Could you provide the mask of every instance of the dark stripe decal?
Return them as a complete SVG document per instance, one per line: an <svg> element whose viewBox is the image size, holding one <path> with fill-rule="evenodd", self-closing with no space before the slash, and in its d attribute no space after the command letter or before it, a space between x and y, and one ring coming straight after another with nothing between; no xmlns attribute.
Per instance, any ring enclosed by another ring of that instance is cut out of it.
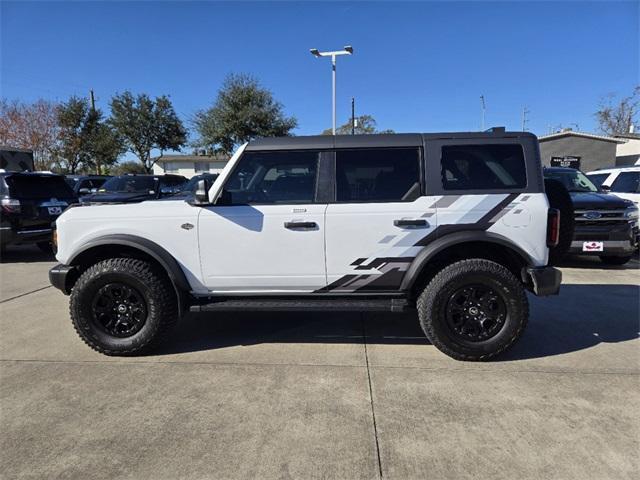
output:
<svg viewBox="0 0 640 480"><path fill-rule="evenodd" d="M315 292L324 292L333 290L358 291L369 291L392 290L400 285L406 270L415 257L382 257L373 259L368 265L363 265L367 258L358 258L351 264L357 270L368 270L377 269L384 272L380 275L371 275L367 274L359 275L348 274ZM519 194L510 194L492 208L477 221L473 223L461 223L440 225L428 234L413 244L413 246L425 246L441 236L460 231L483 231L489 229L500 217L504 209L517 198ZM446 208L454 203L461 196L454 195L444 197L434 203L432 207ZM348 287L368 279L366 283L354 289ZM445 197L449 199L444 201Z"/></svg>

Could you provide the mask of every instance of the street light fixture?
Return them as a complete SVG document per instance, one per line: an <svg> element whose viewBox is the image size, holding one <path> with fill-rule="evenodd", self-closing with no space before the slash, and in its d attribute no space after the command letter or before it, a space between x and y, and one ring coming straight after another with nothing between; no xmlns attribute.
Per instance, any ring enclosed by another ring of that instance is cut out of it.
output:
<svg viewBox="0 0 640 480"><path fill-rule="evenodd" d="M332 67L332 131L334 136L336 133L336 56L343 55L349 55L353 54L353 47L349 45L343 48L343 50L321 52L317 49L310 49L310 53L317 58L324 57L331 57Z"/></svg>

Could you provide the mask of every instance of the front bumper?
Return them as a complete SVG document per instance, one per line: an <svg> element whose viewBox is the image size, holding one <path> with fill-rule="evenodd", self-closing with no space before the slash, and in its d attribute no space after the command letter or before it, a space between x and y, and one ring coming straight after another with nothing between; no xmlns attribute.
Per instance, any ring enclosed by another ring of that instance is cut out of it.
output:
<svg viewBox="0 0 640 480"><path fill-rule="evenodd" d="M638 246L638 227L632 223L620 223L613 225L581 225L576 221L573 240L568 251L569 254L600 256L625 256L632 255ZM583 251L583 242L602 242L602 251Z"/></svg>
<svg viewBox="0 0 640 480"><path fill-rule="evenodd" d="M628 256L633 254L637 248L637 242L625 241L602 241L603 247L602 251L583 251L583 241L573 241L567 253L578 255L605 256Z"/></svg>
<svg viewBox="0 0 640 480"><path fill-rule="evenodd" d="M50 283L56 288L60 290L67 295L70 294L71 290L72 281L76 279L78 274L77 269L73 266L59 264L50 269L49 276Z"/></svg>
<svg viewBox="0 0 640 480"><path fill-rule="evenodd" d="M530 267L526 268L526 273L529 281L530 287L534 294L538 296L546 296L559 294L560 287L562 280L562 274L560 270L550 266L544 267Z"/></svg>

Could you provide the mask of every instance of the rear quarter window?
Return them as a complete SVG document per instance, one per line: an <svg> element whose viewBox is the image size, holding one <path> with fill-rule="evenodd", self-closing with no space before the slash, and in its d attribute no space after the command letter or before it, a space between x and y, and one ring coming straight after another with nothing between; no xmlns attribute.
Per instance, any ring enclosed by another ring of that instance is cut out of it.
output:
<svg viewBox="0 0 640 480"><path fill-rule="evenodd" d="M480 145L446 145L442 147L441 156L441 169L442 185L445 190L480 190L484 191L499 190L516 190L525 188L527 184L525 159L522 146L518 144L484 144Z"/></svg>

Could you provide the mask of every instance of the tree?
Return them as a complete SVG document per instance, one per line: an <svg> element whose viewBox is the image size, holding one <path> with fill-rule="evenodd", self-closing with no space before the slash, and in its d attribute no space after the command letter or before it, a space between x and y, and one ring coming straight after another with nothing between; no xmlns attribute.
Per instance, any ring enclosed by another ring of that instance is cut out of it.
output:
<svg viewBox="0 0 640 480"><path fill-rule="evenodd" d="M29 149L33 151L36 170L51 170L57 159L58 136L59 132L56 113L57 105L50 101L41 99L30 104L2 99L0 103L0 143L12 147Z"/></svg>
<svg viewBox="0 0 640 480"><path fill-rule="evenodd" d="M88 140L95 123L95 115L91 112L87 101L73 95L67 102L60 104L57 108L57 119L60 130L59 136L60 140L60 146L59 153L62 158L69 173L74 174L83 163L87 163L89 158L88 145Z"/></svg>
<svg viewBox="0 0 640 480"><path fill-rule="evenodd" d="M618 102L615 95L612 94L601 100L600 108L595 114L598 121L600 131L608 135L624 134L629 132L631 126L637 121L637 117L640 106L640 86L636 86L633 92L630 96L623 98Z"/></svg>
<svg viewBox="0 0 640 480"><path fill-rule="evenodd" d="M268 90L262 87L254 77L244 74L232 74L226 77L213 105L208 109L197 112L193 120L194 126L199 135L198 146L209 147L230 155L238 145L259 137L287 136L299 125L294 117L285 117L282 104L274 99L273 94Z"/></svg>
<svg viewBox="0 0 640 480"><path fill-rule="evenodd" d="M114 163L124 151L122 142L112 127L104 122L102 112L90 106L87 100L72 95L68 101L58 106L57 113L58 123L60 130L60 155L64 161L68 172L75 173L79 170L101 172L103 167Z"/></svg>
<svg viewBox="0 0 640 480"><path fill-rule="evenodd" d="M111 101L111 117L110 122L118 137L122 139L127 150L131 152L138 157L146 172L151 173L154 164L162 157L165 150L178 150L187 143L187 132L177 115L168 97L163 95L154 100L144 93L135 96L126 90L123 94L114 96ZM151 153L153 149L157 149L161 151L158 157L152 158Z"/></svg>
<svg viewBox="0 0 640 480"><path fill-rule="evenodd" d="M109 170L109 173L116 175L130 174L143 173L147 173L146 169L140 162L136 161L125 161L114 164Z"/></svg>
<svg viewBox="0 0 640 480"><path fill-rule="evenodd" d="M354 134L375 134L394 133L394 131L389 129L387 130L377 130L377 123L373 116L369 115L355 116L356 122L356 126L354 130ZM336 128L336 135L350 135L352 132L352 123L350 118L346 123ZM323 135L332 135L332 129L327 129L322 132Z"/></svg>
<svg viewBox="0 0 640 480"><path fill-rule="evenodd" d="M90 137L89 142L90 161L88 165L98 174L102 174L105 170L110 168L126 150L124 143L111 125L105 122L98 122Z"/></svg>

